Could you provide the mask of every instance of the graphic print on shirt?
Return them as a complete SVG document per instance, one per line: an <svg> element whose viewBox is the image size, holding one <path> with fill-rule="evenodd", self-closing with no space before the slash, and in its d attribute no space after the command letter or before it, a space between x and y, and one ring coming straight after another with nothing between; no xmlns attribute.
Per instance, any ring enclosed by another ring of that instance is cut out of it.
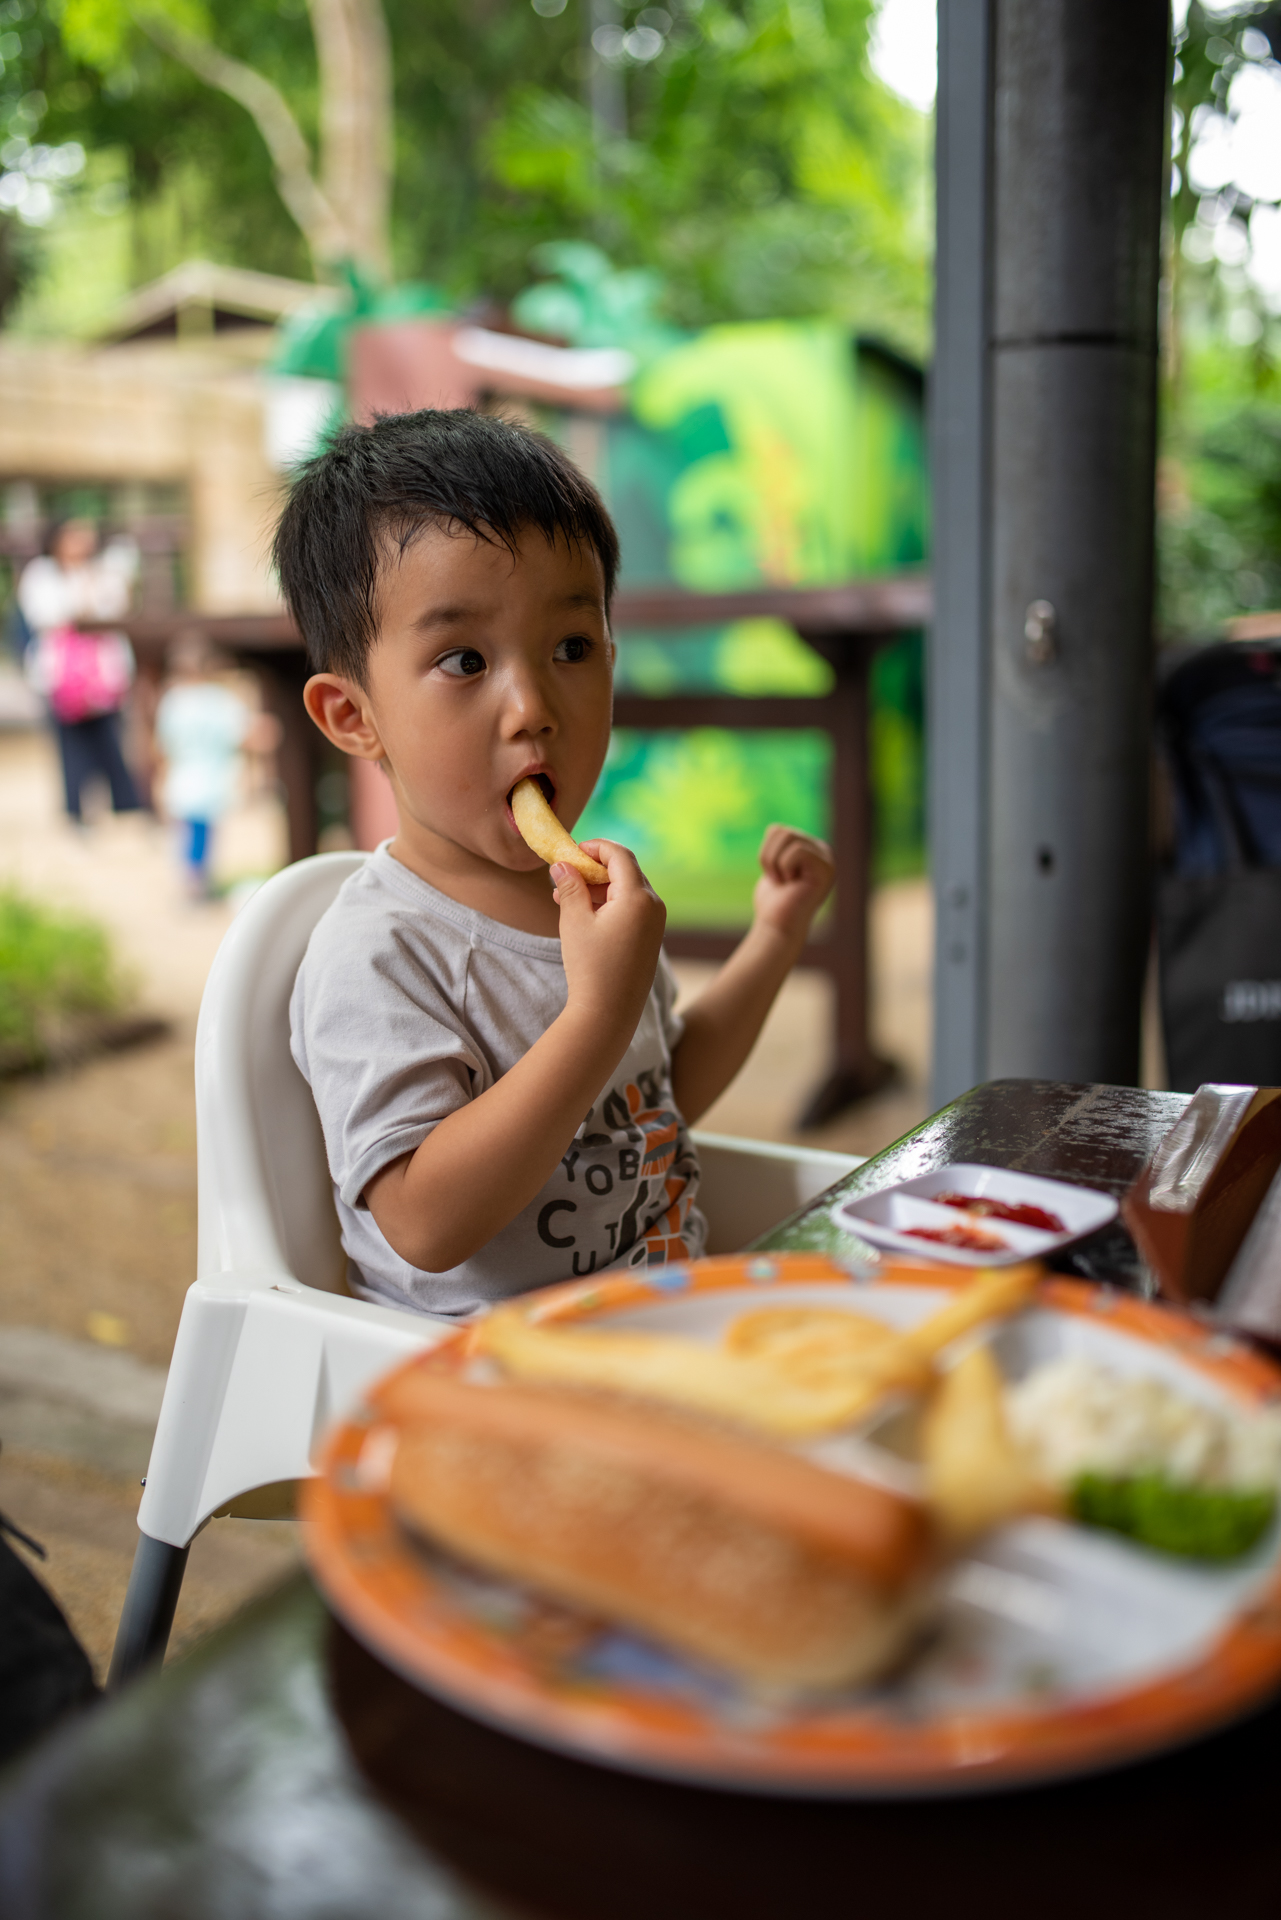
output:
<svg viewBox="0 0 1281 1920"><path fill-rule="evenodd" d="M692 1250L684 1235L690 1209L696 1199L699 1175L697 1160L682 1133L682 1123L667 1085L651 1070L643 1070L621 1088L612 1088L597 1108L593 1108L563 1159L564 1192L541 1207L536 1228L544 1244L567 1251L575 1276L614 1266L654 1266L690 1257ZM601 1199L617 1195L617 1212L614 1218L602 1218ZM582 1209L574 1192L583 1195Z"/></svg>

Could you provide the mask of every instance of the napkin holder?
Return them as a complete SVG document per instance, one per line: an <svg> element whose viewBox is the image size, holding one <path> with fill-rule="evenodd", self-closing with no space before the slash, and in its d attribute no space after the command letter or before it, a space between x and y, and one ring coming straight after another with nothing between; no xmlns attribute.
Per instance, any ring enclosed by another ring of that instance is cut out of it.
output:
<svg viewBox="0 0 1281 1920"><path fill-rule="evenodd" d="M1179 1119L1168 1131L1122 1203L1122 1218L1165 1296L1184 1304L1215 1299L1281 1166L1281 1089L1209 1084L1200 1087ZM1278 1312L1281 1316L1281 1286L1277 1287Z"/></svg>
<svg viewBox="0 0 1281 1920"><path fill-rule="evenodd" d="M1226 1326L1276 1344L1281 1343L1281 1172L1277 1172L1230 1269L1217 1302L1217 1314Z"/></svg>

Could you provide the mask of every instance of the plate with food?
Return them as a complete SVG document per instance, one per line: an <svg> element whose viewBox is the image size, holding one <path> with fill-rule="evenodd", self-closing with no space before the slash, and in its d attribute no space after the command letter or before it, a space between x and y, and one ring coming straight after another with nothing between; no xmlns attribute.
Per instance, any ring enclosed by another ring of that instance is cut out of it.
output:
<svg viewBox="0 0 1281 1920"><path fill-rule="evenodd" d="M346 1625L395 1670L456 1707L518 1736L595 1761L692 1782L770 1792L860 1796L958 1793L1090 1772L1188 1740L1250 1709L1281 1682L1281 1368L1186 1314L1024 1265L968 1273L900 1262L860 1280L820 1255L742 1255L571 1282L508 1302L387 1375L329 1438L320 1474L305 1489L307 1555L323 1592Z"/></svg>
<svg viewBox="0 0 1281 1920"><path fill-rule="evenodd" d="M956 1162L902 1183L840 1203L832 1211L839 1225L877 1247L961 1265L989 1266L1043 1258L1109 1224L1117 1216L1118 1204L1111 1196L1088 1188L1007 1169Z"/></svg>

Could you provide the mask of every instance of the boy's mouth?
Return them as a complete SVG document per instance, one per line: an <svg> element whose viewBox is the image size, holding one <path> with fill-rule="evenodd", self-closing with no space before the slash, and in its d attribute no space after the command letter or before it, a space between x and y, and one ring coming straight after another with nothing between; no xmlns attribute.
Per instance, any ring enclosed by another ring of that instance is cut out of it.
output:
<svg viewBox="0 0 1281 1920"><path fill-rule="evenodd" d="M514 818L511 812L511 798L516 786L520 785L524 779L532 779L541 789L549 805L555 810L556 789L554 781L547 773L539 771L531 774L522 774L508 791L506 797L506 808L513 830L517 831Z"/></svg>

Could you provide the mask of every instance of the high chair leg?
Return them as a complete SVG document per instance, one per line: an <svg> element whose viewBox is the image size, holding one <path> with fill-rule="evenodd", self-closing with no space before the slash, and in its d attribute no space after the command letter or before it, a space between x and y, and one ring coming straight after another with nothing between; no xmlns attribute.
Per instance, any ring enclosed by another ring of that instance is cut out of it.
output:
<svg viewBox="0 0 1281 1920"><path fill-rule="evenodd" d="M149 1665L161 1661L167 1646L190 1547L178 1547L140 1533L114 1648L107 1684L108 1693L114 1691Z"/></svg>

